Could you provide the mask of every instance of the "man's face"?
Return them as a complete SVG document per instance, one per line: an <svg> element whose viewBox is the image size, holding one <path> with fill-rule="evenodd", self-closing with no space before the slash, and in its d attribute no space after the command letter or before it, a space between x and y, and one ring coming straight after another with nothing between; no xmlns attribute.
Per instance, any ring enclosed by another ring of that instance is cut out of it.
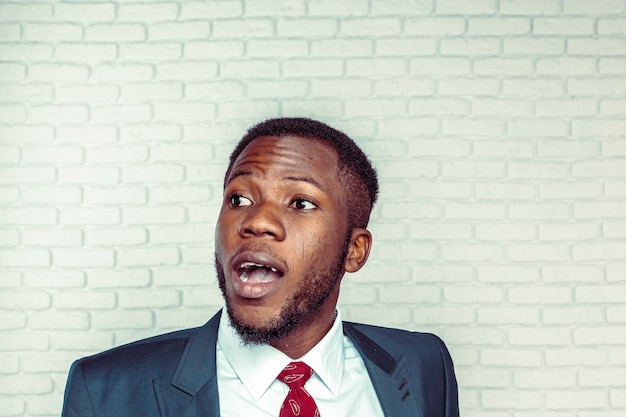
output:
<svg viewBox="0 0 626 417"><path fill-rule="evenodd" d="M270 343L279 340L303 323L313 323L317 314L333 314L337 299L340 280L344 272L344 260L349 239L347 220L346 195L338 177L336 152L331 147L316 140L287 137L279 138L267 136L258 138L251 142L237 158L226 181L223 202L216 229L216 265L219 283L225 298L228 312L235 327L247 342Z"/></svg>

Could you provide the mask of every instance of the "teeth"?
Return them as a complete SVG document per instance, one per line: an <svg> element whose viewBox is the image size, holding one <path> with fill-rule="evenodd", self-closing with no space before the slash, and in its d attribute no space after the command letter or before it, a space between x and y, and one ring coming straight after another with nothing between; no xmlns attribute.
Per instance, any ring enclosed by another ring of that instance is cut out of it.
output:
<svg viewBox="0 0 626 417"><path fill-rule="evenodd" d="M265 265L259 264L252 262L243 262L240 267L241 269L258 268L265 268L270 269L273 273L277 273L278 271L276 268Z"/></svg>

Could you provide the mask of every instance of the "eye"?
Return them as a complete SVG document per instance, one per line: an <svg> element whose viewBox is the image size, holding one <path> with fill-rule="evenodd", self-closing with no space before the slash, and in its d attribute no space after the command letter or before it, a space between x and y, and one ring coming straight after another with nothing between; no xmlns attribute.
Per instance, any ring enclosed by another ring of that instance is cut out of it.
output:
<svg viewBox="0 0 626 417"><path fill-rule="evenodd" d="M232 194L229 198L229 202L231 207L243 207L252 205L252 201L249 199L243 196L236 194Z"/></svg>
<svg viewBox="0 0 626 417"><path fill-rule="evenodd" d="M290 205L290 207L299 210L312 210L318 207L315 204L308 200L301 198L297 199L295 199Z"/></svg>

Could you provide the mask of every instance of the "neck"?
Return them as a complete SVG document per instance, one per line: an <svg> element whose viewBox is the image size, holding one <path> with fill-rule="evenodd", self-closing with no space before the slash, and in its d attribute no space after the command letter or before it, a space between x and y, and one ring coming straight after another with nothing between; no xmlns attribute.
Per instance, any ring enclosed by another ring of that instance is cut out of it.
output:
<svg viewBox="0 0 626 417"><path fill-rule="evenodd" d="M285 354L292 359L299 359L312 349L328 333L332 327L336 316L335 306L332 306L332 310L321 312L312 321L297 327L294 331L279 341L272 343L271 345Z"/></svg>

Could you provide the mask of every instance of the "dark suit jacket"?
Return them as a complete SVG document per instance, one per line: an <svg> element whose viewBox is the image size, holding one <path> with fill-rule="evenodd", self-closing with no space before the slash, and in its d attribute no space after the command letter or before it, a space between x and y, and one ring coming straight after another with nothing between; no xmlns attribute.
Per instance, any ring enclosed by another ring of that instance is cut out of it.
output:
<svg viewBox="0 0 626 417"><path fill-rule="evenodd" d="M71 368L66 389L62 417L159 417L219 417L219 407L216 370L216 343L220 312L202 327L162 335L136 342L76 361ZM433 335L344 322L344 333L351 339L362 356L386 417L458 417L457 387L451 358L443 342Z"/></svg>

